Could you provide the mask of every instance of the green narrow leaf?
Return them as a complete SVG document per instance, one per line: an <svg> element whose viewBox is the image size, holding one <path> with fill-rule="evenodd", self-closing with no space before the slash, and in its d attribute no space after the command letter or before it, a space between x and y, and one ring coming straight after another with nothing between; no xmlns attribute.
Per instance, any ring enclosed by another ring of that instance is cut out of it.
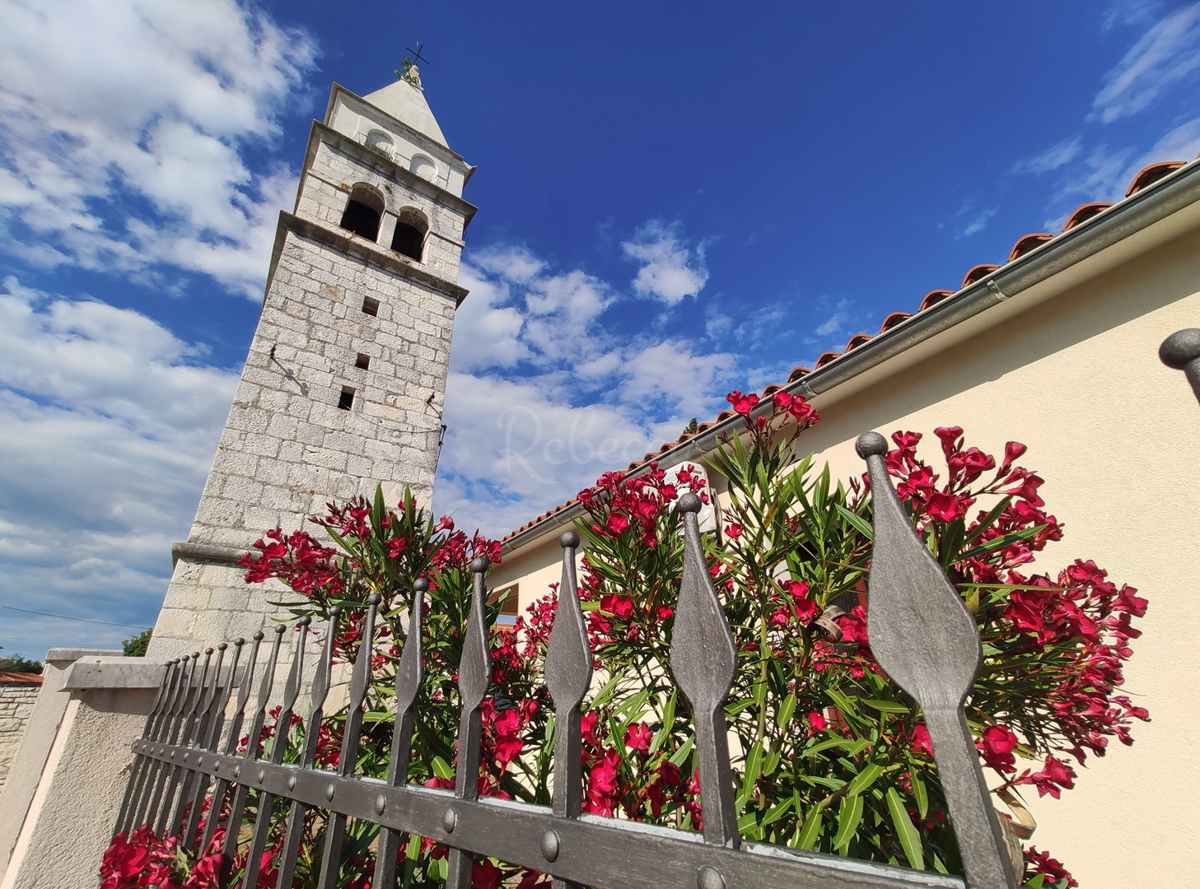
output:
<svg viewBox="0 0 1200 889"><path fill-rule="evenodd" d="M816 805L804 821L794 842L795 847L808 850L815 850L820 840L823 824L823 808ZM798 800L796 804L798 810Z"/></svg>
<svg viewBox="0 0 1200 889"><path fill-rule="evenodd" d="M797 695L793 692L788 694L779 707L776 719L777 725L780 729L784 729L790 722L794 713L797 703Z"/></svg>
<svg viewBox="0 0 1200 889"><path fill-rule="evenodd" d="M861 699L861 703L871 707L882 712L905 713L910 712L911 707L901 702L880 700Z"/></svg>
<svg viewBox="0 0 1200 889"><path fill-rule="evenodd" d="M907 811L898 791L893 787L887 790L886 797L888 808L900 842L911 867L918 870L924 870L924 857L920 836Z"/></svg>
<svg viewBox="0 0 1200 889"><path fill-rule="evenodd" d="M435 756L432 761L432 766L436 776L442 779L447 780L454 779L455 775L454 771L441 756Z"/></svg>
<svg viewBox="0 0 1200 889"><path fill-rule="evenodd" d="M923 819L927 818L929 805L927 789L925 783L916 774L916 767L910 768L910 775L914 798L917 804L919 816Z"/></svg>
<svg viewBox="0 0 1200 889"><path fill-rule="evenodd" d="M870 786L885 772L885 767L876 763L868 764L851 782L848 791L851 796L859 795Z"/></svg>
<svg viewBox="0 0 1200 889"><path fill-rule="evenodd" d="M862 819L864 802L863 797L857 793L853 795L843 798L839 811L838 820L838 830L833 841L834 850L844 854L847 846L854 835Z"/></svg>
<svg viewBox="0 0 1200 889"><path fill-rule="evenodd" d="M873 530L870 524L866 520L847 509L839 503L834 503L837 513L850 524L867 540L873 540Z"/></svg>

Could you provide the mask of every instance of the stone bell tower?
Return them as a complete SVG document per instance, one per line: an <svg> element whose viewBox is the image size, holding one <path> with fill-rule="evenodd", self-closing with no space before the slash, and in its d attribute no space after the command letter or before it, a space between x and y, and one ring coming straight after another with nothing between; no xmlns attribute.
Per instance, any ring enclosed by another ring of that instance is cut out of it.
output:
<svg viewBox="0 0 1200 889"><path fill-rule="evenodd" d="M378 482L393 504L407 484L427 503L433 483L441 428L441 415L455 310L467 293L457 283L463 233L476 208L462 199L462 190L474 169L450 149L428 106L415 67L396 82L362 98L334 84L324 120L311 126L294 212L281 212L259 321L231 410L187 541L173 546L174 572L153 636L149 654L173 657L201 644L255 632L277 609L268 604L282 594L246 585L234 560L269 528L298 529L328 501L372 494Z"/></svg>

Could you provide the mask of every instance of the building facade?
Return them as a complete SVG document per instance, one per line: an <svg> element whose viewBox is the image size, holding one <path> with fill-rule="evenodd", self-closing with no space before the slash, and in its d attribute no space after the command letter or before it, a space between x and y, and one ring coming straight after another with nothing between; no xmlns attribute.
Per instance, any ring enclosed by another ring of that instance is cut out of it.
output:
<svg viewBox="0 0 1200 889"><path fill-rule="evenodd" d="M174 572L149 650L151 657L180 655L210 641L253 634L285 591L246 586L235 560L270 528L296 529L329 501L370 494L381 484L389 502L397 502L406 486L427 503L432 488L441 433L441 416L455 310L467 293L457 283L464 231L476 209L461 196L473 168L448 147L413 69L405 78L362 98L335 84L324 120L312 125L293 212L281 212L259 323L188 539L173 548Z"/></svg>

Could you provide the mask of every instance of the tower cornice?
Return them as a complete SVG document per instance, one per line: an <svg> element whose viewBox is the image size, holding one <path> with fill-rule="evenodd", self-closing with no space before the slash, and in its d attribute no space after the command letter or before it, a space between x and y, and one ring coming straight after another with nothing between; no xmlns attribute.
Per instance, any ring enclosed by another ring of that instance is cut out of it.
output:
<svg viewBox="0 0 1200 889"><path fill-rule="evenodd" d="M369 166L377 165L388 176L403 183L415 191L425 194L432 199L461 213L464 217L463 230L468 227L478 208L458 195L435 182L425 179L393 160L369 148L356 140L315 119L310 129L310 134L306 150L305 172L312 170L317 150L322 141L349 152L356 160Z"/></svg>
<svg viewBox="0 0 1200 889"><path fill-rule="evenodd" d="M290 231L367 263L396 273L424 287L454 300L456 308L469 293L467 289L428 272L375 243L344 229L331 227L281 210L267 281L268 292L284 245L286 232Z"/></svg>

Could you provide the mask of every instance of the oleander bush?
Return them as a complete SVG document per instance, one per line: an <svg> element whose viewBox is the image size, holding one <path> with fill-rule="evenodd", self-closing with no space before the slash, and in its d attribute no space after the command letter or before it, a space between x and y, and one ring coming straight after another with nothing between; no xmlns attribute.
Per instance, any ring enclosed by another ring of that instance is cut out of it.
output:
<svg viewBox="0 0 1200 889"><path fill-rule="evenodd" d="M866 631L872 529L870 488L865 476L839 482L800 453L804 431L819 419L805 400L776 392L768 404L736 391L728 398L745 425L713 458L713 467L729 481L716 528L704 535L710 574L724 604L740 657L726 711L735 753L739 831L747 839L950 873L962 872L927 733L917 706L875 665ZM1072 787L1088 755L1103 756L1111 739L1132 744L1131 723L1149 715L1121 692L1122 670L1147 602L1088 559L1050 570L1048 549L1064 532L1038 493L1043 479L1020 464L1027 448L1010 441L999 458L967 445L960 427L934 429L935 448L919 432L897 431L886 463L915 528L978 620L985 660L968 703L968 720L1003 813L1021 790L1055 798ZM669 651L683 556L678 497L691 491L710 501L703 477L690 467L668 473L652 462L642 474L607 473L578 497L587 515L577 524L585 543L578 594L586 614L597 673L583 719L585 812L699 830L703 821L688 704L674 689ZM391 510L377 491L374 501L354 500L313 519L326 535L273 530L243 559L248 583L278 580L301 598L287 607L297 617L327 618L335 605L346 610L335 640L336 662L370 656L372 677L356 773L385 776L394 720L394 670L405 644L415 580L427 579L423 632L425 667L408 780L434 787L453 787L458 710L455 684L470 600L472 558L499 561L499 543L457 530L448 518L435 522L409 495ZM549 805L554 711L541 675L559 589L551 588L508 628L494 626L501 602L488 605L493 675L485 709L480 794ZM216 887L213 848L196 857L141 828L116 839L105 864L104 887ZM446 873L447 848L414 836L402 846L404 887L441 885ZM377 827L351 821L340 886L370 886ZM475 886L549 887L549 878L492 860L475 864ZM1024 851L1026 886L1076 886L1063 864L1032 846ZM320 812L308 813L296 886L314 886L323 826ZM320 726L317 767L337 767L343 713ZM258 885L274 886L273 860L283 841L281 801ZM375 640L361 639L364 603L373 592L381 597ZM288 743L300 745L303 726L295 725Z"/></svg>

